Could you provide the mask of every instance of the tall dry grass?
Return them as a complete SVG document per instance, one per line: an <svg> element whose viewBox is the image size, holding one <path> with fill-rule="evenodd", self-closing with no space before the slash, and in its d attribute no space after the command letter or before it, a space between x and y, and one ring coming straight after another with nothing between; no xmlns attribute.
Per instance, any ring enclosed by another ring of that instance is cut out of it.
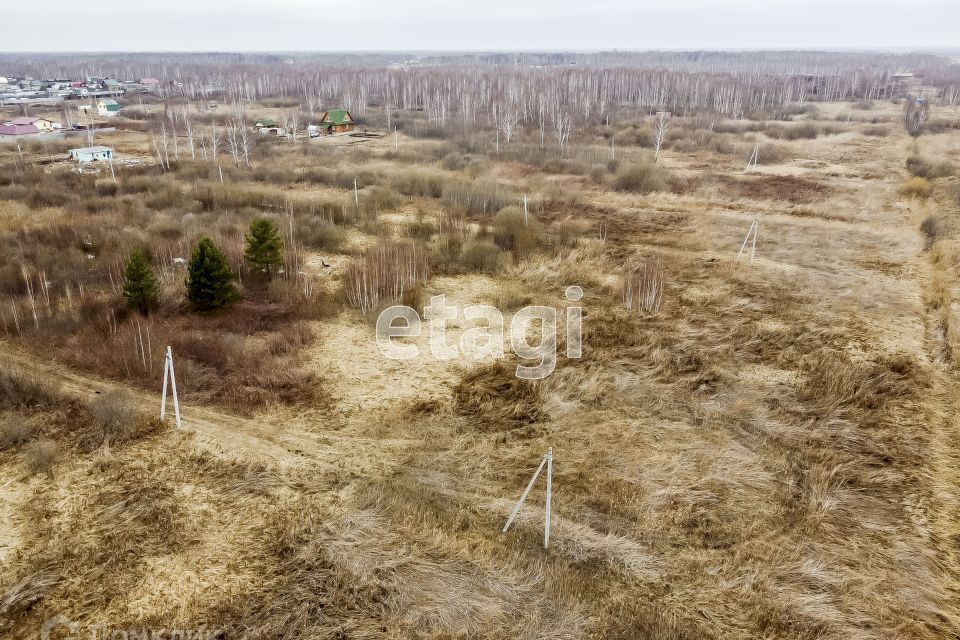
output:
<svg viewBox="0 0 960 640"><path fill-rule="evenodd" d="M665 285L665 272L662 259L657 255L646 259L641 265L633 267L627 270L623 277L623 290L622 295L624 308L628 311L636 311L653 315L659 311L663 301Z"/></svg>
<svg viewBox="0 0 960 640"><path fill-rule="evenodd" d="M427 281L430 275L430 263L428 255L417 243L408 241L383 241L368 250L364 257L351 262L344 275L344 291L349 304L366 314L378 308L382 303L401 300L406 291Z"/></svg>

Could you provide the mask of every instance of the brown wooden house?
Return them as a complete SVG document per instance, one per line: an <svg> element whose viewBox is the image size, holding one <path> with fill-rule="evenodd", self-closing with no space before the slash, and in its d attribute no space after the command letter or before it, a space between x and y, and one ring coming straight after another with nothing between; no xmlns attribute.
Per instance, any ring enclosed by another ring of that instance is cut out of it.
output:
<svg viewBox="0 0 960 640"><path fill-rule="evenodd" d="M337 133L353 131L355 124L354 120L351 115L347 110L331 110L324 113L320 121L320 129L328 133Z"/></svg>

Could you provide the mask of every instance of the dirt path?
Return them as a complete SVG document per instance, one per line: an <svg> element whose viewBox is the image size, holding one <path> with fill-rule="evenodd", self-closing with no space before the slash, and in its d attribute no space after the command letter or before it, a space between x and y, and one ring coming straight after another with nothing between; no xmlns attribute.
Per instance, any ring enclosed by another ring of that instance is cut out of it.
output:
<svg viewBox="0 0 960 640"><path fill-rule="evenodd" d="M411 445L413 441L403 438L375 438L343 430L328 434L306 429L301 419L280 422L267 417L244 418L206 407L186 405L181 407L183 428L193 432L201 446L220 455L235 456L248 460L252 457L284 467L307 464L337 463L340 467L346 461L354 472L370 472L388 467L387 461ZM158 411L159 395L149 394L121 383L70 370L62 366L43 361L35 356L0 341L0 356L7 366L57 381L64 392L86 399L109 391L122 390L134 397L140 410L150 413ZM356 452L377 450L377 456L352 455Z"/></svg>

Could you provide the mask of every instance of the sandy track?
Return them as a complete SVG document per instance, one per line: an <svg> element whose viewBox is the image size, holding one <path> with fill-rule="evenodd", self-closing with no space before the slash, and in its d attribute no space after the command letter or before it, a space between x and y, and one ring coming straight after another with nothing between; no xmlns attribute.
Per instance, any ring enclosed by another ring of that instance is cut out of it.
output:
<svg viewBox="0 0 960 640"><path fill-rule="evenodd" d="M356 470L388 467L388 456L369 457L344 454L376 448L381 454L403 451L412 442L404 438L373 438L342 431L330 435L306 429L295 421L278 421L265 417L244 418L211 408L187 404L181 406L183 428L193 432L202 447L220 455L235 456L248 460L252 457L284 467L307 463L311 464L336 461L340 467L345 460ZM0 358L7 367L35 374L58 382L63 392L85 399L110 391L123 390L134 398L139 409L150 414L159 411L159 393L150 394L122 383L71 370L59 364L49 362L0 341ZM172 421L172 407L168 400L168 418Z"/></svg>

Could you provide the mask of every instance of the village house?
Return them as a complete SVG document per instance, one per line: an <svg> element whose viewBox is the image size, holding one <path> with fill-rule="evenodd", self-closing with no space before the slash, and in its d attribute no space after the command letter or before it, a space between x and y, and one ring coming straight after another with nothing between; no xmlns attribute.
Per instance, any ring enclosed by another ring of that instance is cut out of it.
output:
<svg viewBox="0 0 960 640"><path fill-rule="evenodd" d="M254 124L254 128L258 133L266 135L269 134L280 136L285 135L286 133L285 129L277 124L275 120L271 118L260 118Z"/></svg>
<svg viewBox="0 0 960 640"><path fill-rule="evenodd" d="M61 128L61 124L48 119L39 117L18 117L5 124L20 125L33 125L41 132L50 132Z"/></svg>
<svg viewBox="0 0 960 640"><path fill-rule="evenodd" d="M104 160L112 160L113 156L113 149L103 146L89 147L70 149L69 154L71 158L81 163L86 163Z"/></svg>
<svg viewBox="0 0 960 640"><path fill-rule="evenodd" d="M20 125L12 124L0 124L0 139L9 138L18 138L24 136L39 134L40 130L33 124Z"/></svg>
<svg viewBox="0 0 960 640"><path fill-rule="evenodd" d="M115 100L107 98L97 101L97 110L99 115L111 117L116 116L119 112L121 107Z"/></svg>
<svg viewBox="0 0 960 640"><path fill-rule="evenodd" d="M328 133L337 133L353 131L355 123L350 113L346 110L333 110L325 112L320 120L320 128Z"/></svg>

